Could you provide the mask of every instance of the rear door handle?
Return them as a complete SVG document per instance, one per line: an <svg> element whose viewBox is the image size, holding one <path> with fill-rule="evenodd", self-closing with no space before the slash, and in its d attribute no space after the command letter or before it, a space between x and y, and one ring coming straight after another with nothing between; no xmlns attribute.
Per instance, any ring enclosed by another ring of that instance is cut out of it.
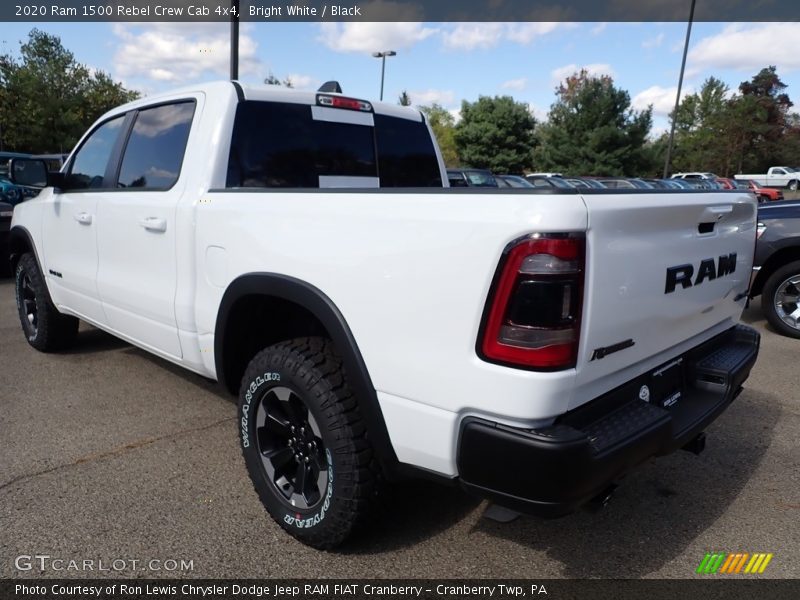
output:
<svg viewBox="0 0 800 600"><path fill-rule="evenodd" d="M147 230L157 232L165 232L167 227L167 223L165 219L156 217L148 217L140 220L139 223L141 226Z"/></svg>
<svg viewBox="0 0 800 600"><path fill-rule="evenodd" d="M74 214L74 218L78 223L86 225L90 225L93 219L92 215L86 212L82 212L80 213Z"/></svg>

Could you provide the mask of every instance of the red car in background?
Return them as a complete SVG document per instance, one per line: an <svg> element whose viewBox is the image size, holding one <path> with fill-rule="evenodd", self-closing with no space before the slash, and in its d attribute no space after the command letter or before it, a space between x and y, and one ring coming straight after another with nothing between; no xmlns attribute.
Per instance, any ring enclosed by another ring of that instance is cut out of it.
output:
<svg viewBox="0 0 800 600"><path fill-rule="evenodd" d="M784 195L782 190L768 187L764 187L752 180L746 180L747 187L756 194L759 202L774 201L779 201L784 199Z"/></svg>
<svg viewBox="0 0 800 600"><path fill-rule="evenodd" d="M734 179L721 177L716 177L715 181L720 187L721 189L730 190L737 189L737 183Z"/></svg>

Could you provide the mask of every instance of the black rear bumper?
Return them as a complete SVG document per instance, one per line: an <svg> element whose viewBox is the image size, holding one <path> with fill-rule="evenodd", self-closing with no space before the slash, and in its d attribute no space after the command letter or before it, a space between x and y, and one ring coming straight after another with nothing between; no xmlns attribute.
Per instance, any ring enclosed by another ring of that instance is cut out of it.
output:
<svg viewBox="0 0 800 600"><path fill-rule="evenodd" d="M680 400L668 409L638 399L642 386L657 387L654 373L647 373L557 419L551 427L535 430L518 429L477 418L466 418L461 427L457 462L461 483L469 491L518 511L545 516L558 516L571 512L602 492L616 479L652 456L670 453L696 438L738 395L757 358L760 338L756 330L739 325L676 358L669 365L676 364L673 378L680 378L683 387Z"/></svg>

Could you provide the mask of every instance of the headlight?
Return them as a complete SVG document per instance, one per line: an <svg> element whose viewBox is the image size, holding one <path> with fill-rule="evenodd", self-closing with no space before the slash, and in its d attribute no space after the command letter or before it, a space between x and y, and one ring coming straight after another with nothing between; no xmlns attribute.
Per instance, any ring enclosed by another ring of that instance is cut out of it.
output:
<svg viewBox="0 0 800 600"><path fill-rule="evenodd" d="M9 218L13 216L13 211L0 211L0 218L4 218L8 217Z"/></svg>
<svg viewBox="0 0 800 600"><path fill-rule="evenodd" d="M757 239L759 239L763 234L766 230L766 226L763 222L758 222L757 225Z"/></svg>

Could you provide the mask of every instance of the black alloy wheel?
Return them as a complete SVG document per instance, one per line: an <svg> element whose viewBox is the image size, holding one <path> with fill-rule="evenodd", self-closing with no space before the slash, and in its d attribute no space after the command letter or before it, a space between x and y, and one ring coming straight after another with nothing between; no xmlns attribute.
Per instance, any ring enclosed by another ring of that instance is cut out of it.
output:
<svg viewBox="0 0 800 600"><path fill-rule="evenodd" d="M327 491L328 479L326 451L317 422L297 393L288 387L280 386L267 389L258 402L256 417L256 436L258 448L267 478L275 487L282 498L292 507L310 509L318 505Z"/></svg>
<svg viewBox="0 0 800 600"><path fill-rule="evenodd" d="M38 316L39 312L36 294L34 290L29 276L27 272L21 272L19 286L20 287L21 319L26 336L35 338L38 331Z"/></svg>

